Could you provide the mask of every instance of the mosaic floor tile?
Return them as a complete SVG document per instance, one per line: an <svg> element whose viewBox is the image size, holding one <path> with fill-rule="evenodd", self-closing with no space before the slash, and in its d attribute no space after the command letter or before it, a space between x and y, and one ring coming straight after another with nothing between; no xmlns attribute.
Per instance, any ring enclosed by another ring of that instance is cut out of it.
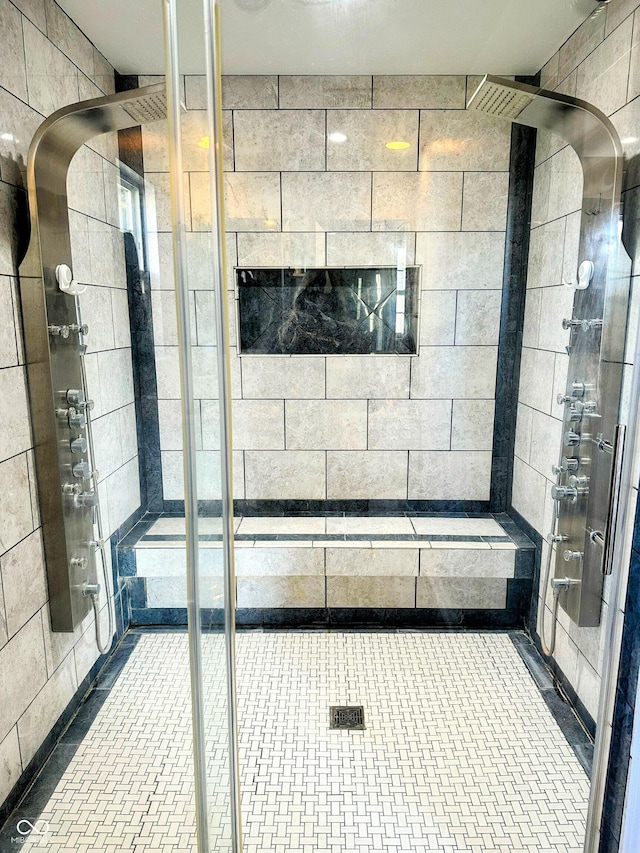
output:
<svg viewBox="0 0 640 853"><path fill-rule="evenodd" d="M585 775L507 633L253 631L237 635L244 853L575 853L582 850L589 785ZM143 633L40 817L50 825L45 836L28 836L22 847L72 853L88 850L152 853L195 850L188 645L185 633ZM207 721L210 849L228 852L224 637L211 634L203 636L205 717ZM364 705L365 731L330 730L329 708L333 705Z"/></svg>

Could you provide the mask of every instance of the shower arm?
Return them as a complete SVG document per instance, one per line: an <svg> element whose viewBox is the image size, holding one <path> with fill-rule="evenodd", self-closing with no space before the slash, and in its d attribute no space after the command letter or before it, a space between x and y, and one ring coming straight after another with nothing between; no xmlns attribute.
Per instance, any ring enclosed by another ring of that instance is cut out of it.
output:
<svg viewBox="0 0 640 853"><path fill-rule="evenodd" d="M573 147L580 160L584 175L584 186L583 195L585 199L598 199L613 206L619 203L622 179L622 149L617 132L607 116L591 104L580 99L508 79L492 75L486 75L468 102L467 109L507 119L519 124L557 134Z"/></svg>

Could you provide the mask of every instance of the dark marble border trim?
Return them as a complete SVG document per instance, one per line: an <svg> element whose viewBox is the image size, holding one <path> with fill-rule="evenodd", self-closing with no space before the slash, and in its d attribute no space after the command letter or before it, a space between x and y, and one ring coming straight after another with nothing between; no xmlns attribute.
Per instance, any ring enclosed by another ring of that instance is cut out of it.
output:
<svg viewBox="0 0 640 853"><path fill-rule="evenodd" d="M239 608L236 612L236 623L239 628L244 627L317 629L334 627L387 628L391 629L414 628L467 628L487 630L523 629L523 614L516 601L514 606L499 610L434 609L422 608L259 608L251 609ZM186 608L137 608L133 605L131 615L132 627L155 626L186 627ZM203 628L218 628L224 624L224 615L222 609L201 609ZM514 581L510 579L511 584L526 584L530 581ZM516 586L515 600L520 597Z"/></svg>
<svg viewBox="0 0 640 853"><path fill-rule="evenodd" d="M490 504L493 511L504 511L511 503L512 482L519 381L526 292L536 140L537 130L513 123L511 133L511 146L504 269L496 383L495 414L492 458ZM539 86L539 74L535 77L515 77L517 81Z"/></svg>
<svg viewBox="0 0 640 853"><path fill-rule="evenodd" d="M538 652L555 677L557 683L568 699L583 725L593 739L595 737L596 723L584 704L579 698L574 688L564 674L553 657L547 657L543 653L539 636L537 632L538 600L537 591L539 587L541 566L542 536L512 507L510 511L515 523L535 545L535 561L533 565L532 591L527 622L527 631Z"/></svg>
<svg viewBox="0 0 640 853"><path fill-rule="evenodd" d="M141 126L118 132L118 149L120 161L130 172L120 169L124 179L136 183L140 194L144 260L144 271L140 269L138 254L134 241L130 234L124 234L129 320L131 335L135 406L139 455L139 471L141 502L144 510L162 510L163 499L157 382L149 270L146 243L147 227L145 213L144 161ZM115 92L128 91L139 87L138 75L121 75L115 72Z"/></svg>
<svg viewBox="0 0 640 853"><path fill-rule="evenodd" d="M436 514L446 513L454 517L493 517L489 501L469 501L377 500L241 500L234 500L234 514L246 516L273 515L279 516L294 515L335 515L346 514L379 516L417 513ZM198 512L200 516L221 516L221 501L198 501ZM162 510L164 514L184 516L184 500L164 500Z"/></svg>
<svg viewBox="0 0 640 853"><path fill-rule="evenodd" d="M16 843L10 840L15 836L15 825L23 817L33 822L41 813L99 710L138 641L138 635L127 633L114 650L98 659L82 682L71 700L22 774L0 809L0 850L18 849Z"/></svg>
<svg viewBox="0 0 640 853"><path fill-rule="evenodd" d="M509 636L537 686L545 702L585 772L590 778L593 759L594 745L593 737L587 733L574 707L566 702L557 690L553 675L528 635L520 632L513 632Z"/></svg>

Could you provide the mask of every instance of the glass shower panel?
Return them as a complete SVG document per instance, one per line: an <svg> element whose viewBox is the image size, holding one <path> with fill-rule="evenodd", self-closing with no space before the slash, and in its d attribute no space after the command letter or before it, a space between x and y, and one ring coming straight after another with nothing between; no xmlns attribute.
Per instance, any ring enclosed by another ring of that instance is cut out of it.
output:
<svg viewBox="0 0 640 853"><path fill-rule="evenodd" d="M240 839L235 734L233 525L231 483L228 345L224 260L218 178L221 131L219 105L219 75L215 42L215 3L194 4L175 0L164 0L167 75L170 188L173 230L172 250L175 269L184 446L183 455L188 588L187 597L193 702L198 838L199 850L239 851ZM196 51L180 51L181 35L195 32L199 33Z"/></svg>

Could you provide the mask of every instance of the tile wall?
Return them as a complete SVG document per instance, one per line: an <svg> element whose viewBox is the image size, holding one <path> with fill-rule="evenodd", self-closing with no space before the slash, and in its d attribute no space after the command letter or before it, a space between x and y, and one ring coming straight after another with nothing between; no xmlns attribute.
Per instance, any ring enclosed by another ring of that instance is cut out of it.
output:
<svg viewBox="0 0 640 853"><path fill-rule="evenodd" d="M562 409L555 401L557 393L566 391L569 334L561 329L561 318L571 316L573 291L562 284L562 278L574 278L577 270L582 184L582 171L576 154L555 135L538 133L531 236L513 480L513 506L543 537L550 531L552 504L550 489L555 479L550 468L557 460L562 434ZM628 190L631 164L640 151L640 46L640 13L634 0L620 0L580 27L542 69L540 84L544 87L591 102L610 118L621 138L626 161ZM577 628L560 609L555 659L591 715L596 718L603 654L603 631L599 628ZM631 361L638 321L638 288L634 277L626 362ZM607 588L606 584L601 621L607 617ZM551 623L551 599L547 594L547 625ZM548 546L543 542L543 562ZM545 592L540 590L540 603Z"/></svg>
<svg viewBox="0 0 640 853"><path fill-rule="evenodd" d="M466 93L473 91L477 78L453 77L228 77L223 80L224 150L230 314L235 319L233 266L396 265L401 252L409 264L422 264L420 351L418 356L239 356L232 324L232 374L236 499L354 499L489 500L497 349L501 303L511 126L464 110ZM199 410L199 450L207 498L218 498L216 413L211 300L207 268L209 183L206 148L198 146L207 135L203 78L185 78L184 147L190 277L196 345L193 354ZM155 189L159 265L152 287L160 418L164 499L183 499L175 314L167 201L168 171L164 124L157 123L143 132L145 175ZM384 143L395 140L410 141L410 149L392 151Z"/></svg>
<svg viewBox="0 0 640 853"><path fill-rule="evenodd" d="M17 266L28 235L25 184L25 163L30 140L44 117L65 104L114 92L114 69L52 0L0 0L0 29L4 55L0 75L0 322L0 398L4 402L5 419L0 438L0 679L4 700L0 702L0 805L8 795L98 658L91 613L73 634L52 634L49 628L48 597L42 548L17 287ZM121 525L139 506L138 465L124 257L118 222L116 138L110 135L81 150L71 164L68 186L75 277L90 285L82 300L83 320L89 324L87 365L90 396L95 400L94 429L106 536ZM107 611L103 597L101 624L103 638L107 631Z"/></svg>

